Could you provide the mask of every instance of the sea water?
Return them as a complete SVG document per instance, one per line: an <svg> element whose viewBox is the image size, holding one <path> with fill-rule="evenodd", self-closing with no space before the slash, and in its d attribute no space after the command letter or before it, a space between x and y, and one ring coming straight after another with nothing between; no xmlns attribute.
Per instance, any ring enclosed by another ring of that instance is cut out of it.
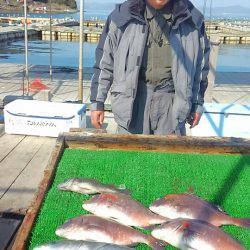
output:
<svg viewBox="0 0 250 250"><path fill-rule="evenodd" d="M250 45L221 45L219 51L217 67L216 71L225 72L250 72ZM52 48L53 46L52 55L53 66L77 68L78 66L78 60L79 42L53 41ZM8 42L0 44L0 63L15 63L20 64L24 63L24 54L25 52L24 43L23 40ZM29 41L29 64L34 65L49 65L49 41L45 41L34 39ZM85 42L84 45L84 67L93 67L95 60L95 51L97 44Z"/></svg>

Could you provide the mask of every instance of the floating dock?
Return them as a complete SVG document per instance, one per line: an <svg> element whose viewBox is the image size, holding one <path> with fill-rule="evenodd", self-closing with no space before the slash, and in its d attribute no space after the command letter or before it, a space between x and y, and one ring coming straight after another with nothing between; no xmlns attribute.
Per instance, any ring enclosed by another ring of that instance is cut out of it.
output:
<svg viewBox="0 0 250 250"><path fill-rule="evenodd" d="M23 17L0 17L0 23L17 24L18 24L23 22ZM105 21L99 20L85 20L84 22L84 26L89 27L103 28L105 24ZM79 25L79 22L75 20L59 19L55 19L55 23L66 26L75 26ZM29 17L28 16L27 21L29 24L40 23L49 23L51 19L47 18L31 17Z"/></svg>
<svg viewBox="0 0 250 250"><path fill-rule="evenodd" d="M79 39L79 31L75 29L62 29L54 28L52 34L52 38L53 40L72 41L78 41ZM84 32L84 41L95 43L97 43L98 42L102 32L100 31L102 30L91 30L85 29ZM50 31L46 30L42 30L41 33L42 40L49 40L50 38Z"/></svg>
<svg viewBox="0 0 250 250"><path fill-rule="evenodd" d="M22 38L24 38L25 34L24 33L24 29L19 27L3 27L5 28L1 28L0 33L0 42L6 42L4 41L14 40ZM28 35L29 37L34 36L38 36L40 32L34 29L28 29Z"/></svg>
<svg viewBox="0 0 250 250"><path fill-rule="evenodd" d="M229 21L228 25L223 22L215 22L211 23L207 22L206 27L207 33L209 37L215 35L220 37L219 41L222 44L250 44L250 26L233 26ZM61 19L57 19L53 21L52 32L52 39L55 40L71 41L75 41L79 40L79 28L76 26L79 25L78 21ZM98 42L102 32L105 22L104 21L84 20L84 37L85 41L92 42ZM33 31L28 31L31 33L36 31L38 35L42 37L42 39L47 40L50 38L49 18L29 18L28 22ZM23 37L23 28L21 27L11 26L13 27L8 27L9 31L3 35L2 33L0 36L1 37L0 41L4 41L10 37L18 39L18 38ZM20 23L24 19L19 17L12 18L0 17L0 23ZM20 33L16 31L20 29ZM3 27L2 30L6 30Z"/></svg>

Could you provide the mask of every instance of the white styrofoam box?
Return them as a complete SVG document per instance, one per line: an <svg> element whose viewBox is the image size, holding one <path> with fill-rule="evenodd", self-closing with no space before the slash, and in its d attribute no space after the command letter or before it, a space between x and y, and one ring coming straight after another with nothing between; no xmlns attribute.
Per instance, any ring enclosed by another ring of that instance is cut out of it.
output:
<svg viewBox="0 0 250 250"><path fill-rule="evenodd" d="M212 136L227 137L231 137L250 138L250 105L221 104L213 103L207 103L204 105L205 111L198 126L192 129L191 132L193 136Z"/></svg>
<svg viewBox="0 0 250 250"><path fill-rule="evenodd" d="M62 132L68 132L72 128L82 128L86 127L86 104L59 103L42 101L30 100L16 100L4 106L5 132L9 134L19 134L30 135L47 136L56 137Z"/></svg>

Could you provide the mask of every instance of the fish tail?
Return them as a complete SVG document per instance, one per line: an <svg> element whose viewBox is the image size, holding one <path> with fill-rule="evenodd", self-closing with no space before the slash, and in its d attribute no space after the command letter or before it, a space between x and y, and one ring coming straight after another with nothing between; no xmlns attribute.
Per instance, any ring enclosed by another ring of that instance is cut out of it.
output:
<svg viewBox="0 0 250 250"><path fill-rule="evenodd" d="M153 248L151 249L158 250L162 250L166 248L164 247L168 244L166 242L156 239L152 236L150 235L148 235L148 242L147 244Z"/></svg>
<svg viewBox="0 0 250 250"><path fill-rule="evenodd" d="M248 228L250 228L250 218L233 218L232 220L232 224L238 226Z"/></svg>

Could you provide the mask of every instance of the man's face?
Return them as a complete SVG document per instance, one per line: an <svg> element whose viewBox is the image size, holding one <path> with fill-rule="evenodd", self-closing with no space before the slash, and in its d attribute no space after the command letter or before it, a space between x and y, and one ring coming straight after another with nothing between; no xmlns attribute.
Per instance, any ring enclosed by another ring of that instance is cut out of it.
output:
<svg viewBox="0 0 250 250"><path fill-rule="evenodd" d="M158 10L163 8L172 0L146 0L147 3L154 8Z"/></svg>

